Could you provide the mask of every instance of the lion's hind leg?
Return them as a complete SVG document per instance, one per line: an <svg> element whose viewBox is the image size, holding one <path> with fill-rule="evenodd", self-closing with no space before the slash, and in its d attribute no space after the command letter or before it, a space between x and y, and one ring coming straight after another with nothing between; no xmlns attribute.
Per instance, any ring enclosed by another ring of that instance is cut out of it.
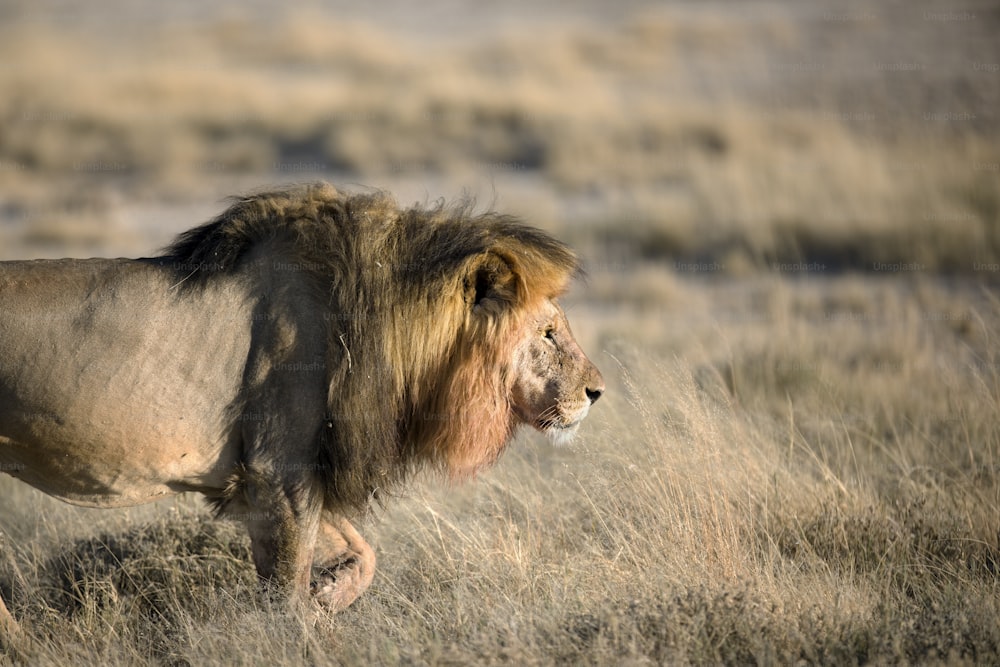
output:
<svg viewBox="0 0 1000 667"><path fill-rule="evenodd" d="M338 612L346 608L370 586L374 576L376 561L375 552L348 520L341 518L321 524L314 557L312 589L314 599L332 612Z"/></svg>

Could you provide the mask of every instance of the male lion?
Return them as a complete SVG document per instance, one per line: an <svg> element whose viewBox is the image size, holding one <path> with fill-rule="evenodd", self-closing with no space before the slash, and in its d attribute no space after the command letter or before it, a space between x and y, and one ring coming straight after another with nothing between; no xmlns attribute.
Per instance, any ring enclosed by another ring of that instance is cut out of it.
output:
<svg viewBox="0 0 1000 667"><path fill-rule="evenodd" d="M519 425L527 423L557 439L571 435L604 389L603 378L577 345L556 299L578 268L572 251L544 233L492 212L474 216L463 206L400 210L386 194L345 194L322 182L239 198L215 220L184 233L156 258L0 262L0 462L4 471L59 499L90 507L128 506L187 491L202 492L221 514L247 523L258 576L292 599L314 599L334 611L346 607L371 584L375 553L347 520L421 467L438 468L454 478L468 477L497 459ZM14 624L0 600L0 629Z"/></svg>

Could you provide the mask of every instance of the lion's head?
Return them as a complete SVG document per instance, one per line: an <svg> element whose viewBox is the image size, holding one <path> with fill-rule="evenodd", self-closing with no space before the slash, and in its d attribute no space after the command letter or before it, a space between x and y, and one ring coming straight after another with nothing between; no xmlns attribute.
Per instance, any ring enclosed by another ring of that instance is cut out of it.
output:
<svg viewBox="0 0 1000 667"><path fill-rule="evenodd" d="M573 436L592 405L604 392L604 383L600 372L590 361L576 342L562 308L554 301L546 301L540 310L527 319L522 338L518 341L513 352L512 370L514 378L511 394L512 408L519 418L547 435L556 443L564 442Z"/></svg>

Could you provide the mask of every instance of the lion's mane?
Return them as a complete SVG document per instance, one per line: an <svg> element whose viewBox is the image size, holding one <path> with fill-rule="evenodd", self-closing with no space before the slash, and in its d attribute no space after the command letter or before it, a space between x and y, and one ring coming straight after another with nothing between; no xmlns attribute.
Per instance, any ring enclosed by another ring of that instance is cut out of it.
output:
<svg viewBox="0 0 1000 667"><path fill-rule="evenodd" d="M467 476L496 460L517 426L509 401L509 360L526 317L545 300L560 294L579 267L572 251L554 238L511 217L490 212L474 214L471 203L402 209L384 192L346 194L323 182L254 194L237 199L217 218L180 236L159 260L175 266L183 289L196 289L223 275L240 275L254 248L275 248L271 261L305 272L315 296L315 316L326 320L327 415L319 415L316 463L324 478L328 507L359 509L426 464L458 477Z"/></svg>

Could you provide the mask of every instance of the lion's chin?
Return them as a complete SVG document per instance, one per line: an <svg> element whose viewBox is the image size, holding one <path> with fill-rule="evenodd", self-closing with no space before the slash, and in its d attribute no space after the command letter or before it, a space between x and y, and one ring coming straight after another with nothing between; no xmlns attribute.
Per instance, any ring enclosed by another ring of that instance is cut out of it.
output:
<svg viewBox="0 0 1000 667"><path fill-rule="evenodd" d="M564 426L558 425L550 425L541 430L552 443L557 446L561 446L568 445L576 435L581 421L577 421Z"/></svg>

